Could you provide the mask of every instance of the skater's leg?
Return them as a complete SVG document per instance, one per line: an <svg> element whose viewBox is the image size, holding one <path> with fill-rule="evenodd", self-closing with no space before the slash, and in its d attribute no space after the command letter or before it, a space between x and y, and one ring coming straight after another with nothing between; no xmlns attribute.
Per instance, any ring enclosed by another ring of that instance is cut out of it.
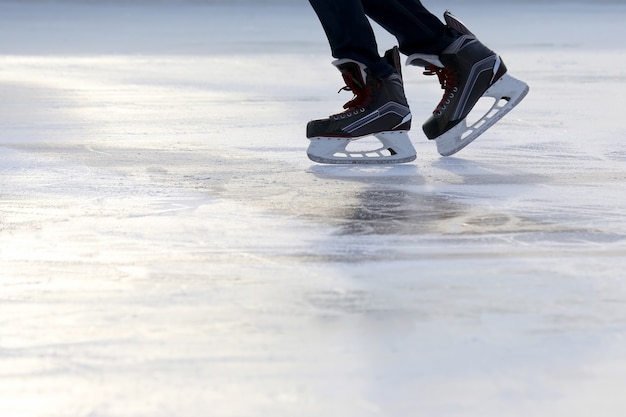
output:
<svg viewBox="0 0 626 417"><path fill-rule="evenodd" d="M338 59L347 59L359 62L369 68L374 75L383 78L390 76L394 70L385 60L380 57L374 33L365 13L361 0L309 0L321 23L328 39L333 56Z"/></svg>
<svg viewBox="0 0 626 417"><path fill-rule="evenodd" d="M439 54L458 37L458 33L448 27L429 11L417 0L362 0L363 6L367 15L396 37L399 43L400 51L407 55L418 53L425 54Z"/></svg>
<svg viewBox="0 0 626 417"><path fill-rule="evenodd" d="M355 97L344 105L344 110L327 118L310 121L307 125L306 134L310 142L307 152L310 159L317 162L338 164L369 163L401 163L415 160L416 154L407 133L411 126L411 113L404 93L398 48L393 48L380 57L374 33L360 0L309 0L325 30L333 55L337 59L333 64L339 69L346 84L344 89L352 92ZM353 149L349 144L364 137L378 138L379 145L370 147L371 143L366 141L365 149Z"/></svg>

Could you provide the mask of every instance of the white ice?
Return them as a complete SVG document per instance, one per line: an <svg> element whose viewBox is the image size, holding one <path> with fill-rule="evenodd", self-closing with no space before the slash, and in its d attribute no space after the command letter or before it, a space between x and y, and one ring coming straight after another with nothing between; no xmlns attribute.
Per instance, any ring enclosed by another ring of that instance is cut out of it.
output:
<svg viewBox="0 0 626 417"><path fill-rule="evenodd" d="M413 164L385 167L343 167L316 165L306 158L305 123L335 112L351 97L334 94L342 85L318 21L305 1L285 2L133 2L101 3L16 1L0 3L0 416L13 417L222 417L365 416L492 417L615 417L626 410L626 125L623 113L626 106L626 5L604 3L426 2L439 16L447 6L504 59L512 75L526 81L532 90L523 103L481 138L453 158L441 158L419 129L442 95L437 82L414 68L403 69L415 123L411 136L419 157ZM393 45L393 39L378 29L381 51Z"/></svg>

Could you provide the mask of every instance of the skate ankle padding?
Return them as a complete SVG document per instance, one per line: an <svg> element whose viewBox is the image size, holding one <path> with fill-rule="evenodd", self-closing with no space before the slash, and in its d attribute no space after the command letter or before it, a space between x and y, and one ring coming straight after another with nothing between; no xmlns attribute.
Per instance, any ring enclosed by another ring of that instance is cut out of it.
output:
<svg viewBox="0 0 626 417"><path fill-rule="evenodd" d="M455 16L448 10L444 14L444 19L447 25L452 28L465 35L469 35L475 37L475 35Z"/></svg>
<svg viewBox="0 0 626 417"><path fill-rule="evenodd" d="M393 48L385 52L384 58L389 65L393 67L398 76L402 79L402 74L400 58L398 47L394 46Z"/></svg>

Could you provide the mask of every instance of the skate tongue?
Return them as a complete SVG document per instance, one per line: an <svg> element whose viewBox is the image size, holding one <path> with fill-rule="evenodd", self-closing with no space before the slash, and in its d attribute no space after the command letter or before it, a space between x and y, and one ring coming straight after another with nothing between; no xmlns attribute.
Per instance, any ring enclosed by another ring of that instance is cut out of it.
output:
<svg viewBox="0 0 626 417"><path fill-rule="evenodd" d="M354 83L362 89L366 85L367 75L366 71L367 67L359 62L353 60L347 59L340 59L333 61L333 65L341 72L344 79L348 85L348 87L352 88L352 84L351 86L346 79L346 74L349 74Z"/></svg>
<svg viewBox="0 0 626 417"><path fill-rule="evenodd" d="M406 65L418 66L423 67L427 67L432 65L441 68L445 67L443 63L442 63L437 55L429 54L423 54L417 53L411 55L407 57Z"/></svg>
<svg viewBox="0 0 626 417"><path fill-rule="evenodd" d="M350 61L339 65L338 67L346 84L347 85L338 91L350 91L354 93L354 98L346 103L343 107L347 113L367 107L371 102L373 93L370 85L368 85L368 76L363 67L358 62Z"/></svg>

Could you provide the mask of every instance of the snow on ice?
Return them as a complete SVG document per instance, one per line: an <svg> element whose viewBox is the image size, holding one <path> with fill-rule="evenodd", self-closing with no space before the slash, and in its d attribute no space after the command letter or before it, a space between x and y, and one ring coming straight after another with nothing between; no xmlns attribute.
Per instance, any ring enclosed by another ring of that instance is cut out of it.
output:
<svg viewBox="0 0 626 417"><path fill-rule="evenodd" d="M314 164L306 158L305 121L337 111L349 97L334 94L341 85L317 20L305 2L128 2L0 2L0 415L16 417L241 416L488 416L613 417L626 408L626 279L626 148L623 110L626 106L624 5L605 3L454 3L450 7L489 46L501 53L511 73L532 87L525 101L489 132L453 158L441 158L418 129L440 98L439 84L416 69L405 68L406 89L417 125L411 134L419 159L407 165L338 167ZM392 46L394 40L380 31L380 50ZM440 15L447 3L426 2Z"/></svg>

